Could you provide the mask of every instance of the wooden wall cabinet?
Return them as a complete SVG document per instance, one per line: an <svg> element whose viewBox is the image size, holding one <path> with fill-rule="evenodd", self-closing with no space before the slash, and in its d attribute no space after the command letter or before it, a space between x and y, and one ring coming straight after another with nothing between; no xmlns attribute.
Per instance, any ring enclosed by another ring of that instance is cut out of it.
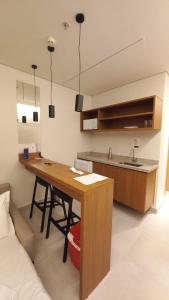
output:
<svg viewBox="0 0 169 300"><path fill-rule="evenodd" d="M156 174L156 170L149 173L146 173L129 169L114 166L101 163L93 162L93 172L109 177L114 179L114 200L121 203L126 205L138 211L139 212L144 213L152 206L154 199L155 188Z"/></svg>
<svg viewBox="0 0 169 300"><path fill-rule="evenodd" d="M151 96L149 97L143 98L135 100L124 102L108 106L85 111L81 113L81 123L80 127L81 131L102 130L100 131L107 130L161 130L162 110L162 100L156 96ZM97 119L97 129L90 128L86 129L84 127L84 120L91 120L93 119Z"/></svg>

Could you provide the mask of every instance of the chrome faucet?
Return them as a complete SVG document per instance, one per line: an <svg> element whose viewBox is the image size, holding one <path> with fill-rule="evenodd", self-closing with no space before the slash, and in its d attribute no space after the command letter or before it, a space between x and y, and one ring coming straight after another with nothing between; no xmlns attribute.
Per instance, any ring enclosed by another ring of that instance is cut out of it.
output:
<svg viewBox="0 0 169 300"><path fill-rule="evenodd" d="M108 154L108 160L112 159L112 149L113 148L109 147Z"/></svg>
<svg viewBox="0 0 169 300"><path fill-rule="evenodd" d="M135 147L131 148L132 154L132 160L131 158L132 162L137 162L138 160L138 159L135 155L135 149L138 147L133 146Z"/></svg>

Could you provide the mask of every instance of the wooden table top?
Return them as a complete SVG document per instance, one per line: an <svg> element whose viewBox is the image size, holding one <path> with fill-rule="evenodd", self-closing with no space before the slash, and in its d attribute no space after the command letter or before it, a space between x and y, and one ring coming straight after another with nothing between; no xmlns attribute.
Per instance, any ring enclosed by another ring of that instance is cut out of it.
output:
<svg viewBox="0 0 169 300"><path fill-rule="evenodd" d="M73 173L70 169L70 166L65 165L57 162L52 161L42 158L36 158L25 160L21 157L19 159L22 164L30 171L36 175L40 177L62 190L67 191L67 194L71 196L76 198L78 200L82 200L84 193L88 193L87 192L97 188L110 182L113 184L113 180L109 178L106 179L90 185L85 185L73 179L76 177L78 177L81 175ZM84 175L90 174L85 172L84 172L83 176Z"/></svg>

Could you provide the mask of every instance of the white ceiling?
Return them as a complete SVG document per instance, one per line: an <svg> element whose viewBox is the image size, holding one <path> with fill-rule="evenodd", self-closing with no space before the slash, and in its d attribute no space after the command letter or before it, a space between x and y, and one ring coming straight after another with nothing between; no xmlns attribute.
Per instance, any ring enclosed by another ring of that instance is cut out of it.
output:
<svg viewBox="0 0 169 300"><path fill-rule="evenodd" d="M0 63L16 68L29 73L33 73L30 66L33 62L38 65L37 76L49 79L49 54L46 48L46 40L48 36L53 36L56 40L56 50L53 57L54 63L54 81L60 84L74 89L78 89L77 79L66 81L78 74L78 57L77 53L78 33L78 26L73 18L77 12L83 12L87 18L82 26L82 70L84 70L132 43L134 43L143 37L144 39L104 62L92 69L82 74L82 91L90 95L94 95L115 87L164 71L169 70L169 0L73 0L69 1L63 0L19 0L15 1L7 0L0 0ZM62 22L67 20L70 24L70 28L66 31L63 29Z"/></svg>

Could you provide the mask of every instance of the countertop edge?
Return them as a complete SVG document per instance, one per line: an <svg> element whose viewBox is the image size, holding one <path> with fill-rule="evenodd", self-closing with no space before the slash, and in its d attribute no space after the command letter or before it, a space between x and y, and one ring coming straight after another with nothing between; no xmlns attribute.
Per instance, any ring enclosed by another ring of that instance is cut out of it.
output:
<svg viewBox="0 0 169 300"><path fill-rule="evenodd" d="M149 169L145 169L144 167L137 167L121 164L120 163L107 160L96 158L91 158L91 156L87 157L88 156L80 155L78 152L77 157L79 159L90 161L101 163L114 166L117 167L128 169L136 171L145 173L149 173L153 172L153 171L158 169L158 165L156 165L148 166Z"/></svg>

